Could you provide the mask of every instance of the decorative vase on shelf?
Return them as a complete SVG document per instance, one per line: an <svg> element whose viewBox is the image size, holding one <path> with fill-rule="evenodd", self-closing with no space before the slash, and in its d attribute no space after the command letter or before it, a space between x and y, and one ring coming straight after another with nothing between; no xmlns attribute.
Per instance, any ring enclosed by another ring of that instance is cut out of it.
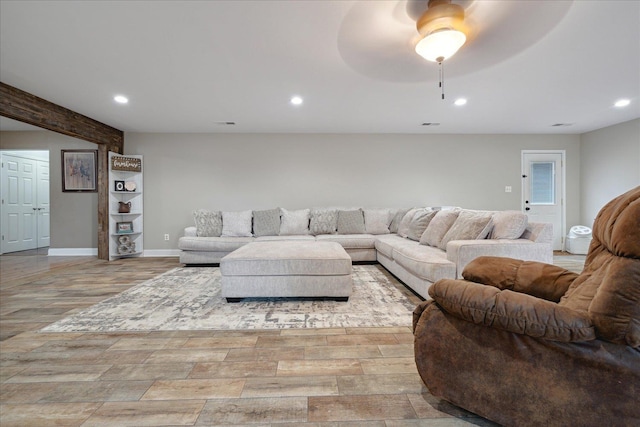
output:
<svg viewBox="0 0 640 427"><path fill-rule="evenodd" d="M120 213L130 213L131 207L131 202L119 202L119 206L118 211Z"/></svg>

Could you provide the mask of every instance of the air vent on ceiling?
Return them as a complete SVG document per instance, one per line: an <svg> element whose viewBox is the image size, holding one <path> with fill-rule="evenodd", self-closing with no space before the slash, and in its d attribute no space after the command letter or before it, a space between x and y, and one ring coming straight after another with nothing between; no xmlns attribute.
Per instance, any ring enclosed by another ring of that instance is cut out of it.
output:
<svg viewBox="0 0 640 427"><path fill-rule="evenodd" d="M556 123L550 126L555 127L565 127L570 126L573 124L571 123Z"/></svg>
<svg viewBox="0 0 640 427"><path fill-rule="evenodd" d="M421 126L439 126L440 124L441 123L429 122L425 122L421 124L423 125Z"/></svg>
<svg viewBox="0 0 640 427"><path fill-rule="evenodd" d="M215 124L225 126L234 126L236 123L232 121L222 121L220 122L215 122Z"/></svg>

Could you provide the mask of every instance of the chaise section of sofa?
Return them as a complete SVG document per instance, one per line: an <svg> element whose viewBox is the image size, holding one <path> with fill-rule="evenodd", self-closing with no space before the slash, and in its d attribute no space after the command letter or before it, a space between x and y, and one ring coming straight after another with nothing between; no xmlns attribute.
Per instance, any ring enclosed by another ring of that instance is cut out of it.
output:
<svg viewBox="0 0 640 427"><path fill-rule="evenodd" d="M233 223L234 230L226 230L226 233L245 234L238 236L199 236L197 226L185 227L185 236L179 239L180 262L186 264L219 264L224 256L253 241L314 241L335 242L341 244L354 262L378 262L424 299L430 299L428 288L438 280L459 278L465 266L474 259L482 255L502 256L533 261L552 262L552 225L544 223L528 223L525 215L515 211L501 211L497 212L466 210L458 208L443 210L428 207L408 209L349 209L343 211L331 208L291 211L282 210L281 218L273 218L268 233L260 224L247 222L247 213L242 212L244 224ZM277 210L261 211L261 213L268 212L273 216ZM218 233L223 234L220 224L216 224ZM277 220L283 221L280 229L276 227ZM220 214L209 217L221 218Z"/></svg>

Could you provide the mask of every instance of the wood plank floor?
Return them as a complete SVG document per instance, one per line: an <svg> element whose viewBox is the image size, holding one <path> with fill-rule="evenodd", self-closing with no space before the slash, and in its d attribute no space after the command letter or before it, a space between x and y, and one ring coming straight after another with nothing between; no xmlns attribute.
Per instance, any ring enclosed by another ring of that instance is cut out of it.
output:
<svg viewBox="0 0 640 427"><path fill-rule="evenodd" d="M39 329L179 265L177 258L137 258L109 262L90 257L4 256L0 258L0 422L1 426L158 426L163 425L339 426L383 426L387 427L495 425L490 422L431 396L419 378L413 359L413 338L409 328L372 328L300 330L230 331L186 331L139 333L38 333Z"/></svg>

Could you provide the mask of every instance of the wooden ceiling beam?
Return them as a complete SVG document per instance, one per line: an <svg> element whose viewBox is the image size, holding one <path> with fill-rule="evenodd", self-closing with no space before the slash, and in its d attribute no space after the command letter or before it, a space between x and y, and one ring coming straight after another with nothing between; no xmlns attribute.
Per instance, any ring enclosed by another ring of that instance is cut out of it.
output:
<svg viewBox="0 0 640 427"><path fill-rule="evenodd" d="M110 151L122 152L124 137L124 132L61 106L4 83L0 82L0 115L46 129L97 144L104 144L108 146Z"/></svg>
<svg viewBox="0 0 640 427"><path fill-rule="evenodd" d="M98 259L109 260L109 233L108 196L109 192L108 177L108 151L123 153L124 135L123 131L117 129L31 94L1 82L0 83L0 115L32 125L93 143L98 144L98 170L97 174L98 200Z"/></svg>

